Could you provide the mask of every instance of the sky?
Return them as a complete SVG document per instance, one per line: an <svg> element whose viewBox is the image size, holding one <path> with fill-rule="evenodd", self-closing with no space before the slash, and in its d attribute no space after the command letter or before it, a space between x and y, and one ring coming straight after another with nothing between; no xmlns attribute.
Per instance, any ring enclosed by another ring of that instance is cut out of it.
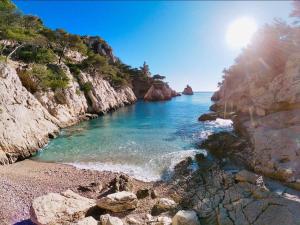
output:
<svg viewBox="0 0 300 225"><path fill-rule="evenodd" d="M71 33L83 35L99 35L111 45L115 54L125 63L138 68L145 61L149 64L152 74L160 74L166 76L166 80L174 90L181 91L188 83L196 91L213 91L217 89L217 83L221 81L222 70L233 64L241 49L232 48L226 41L226 33L230 24L239 19L245 17L254 19L259 27L272 22L274 18L281 18L288 21L292 7L292 3L288 1L133 1L61 0L12 0L26 14L32 14L40 17L46 26L53 29L62 28Z"/></svg>

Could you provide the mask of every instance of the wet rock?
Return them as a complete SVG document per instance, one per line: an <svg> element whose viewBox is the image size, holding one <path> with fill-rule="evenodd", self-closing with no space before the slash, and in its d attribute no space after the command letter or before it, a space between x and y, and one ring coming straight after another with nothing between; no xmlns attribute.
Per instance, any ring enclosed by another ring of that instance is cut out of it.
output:
<svg viewBox="0 0 300 225"><path fill-rule="evenodd" d="M180 212L179 210L173 218L172 221L172 225L200 225L200 222L197 215L195 211L187 210L181 210Z"/></svg>
<svg viewBox="0 0 300 225"><path fill-rule="evenodd" d="M198 121L212 121L216 120L219 116L218 117L218 113L212 112L210 113L202 114L198 119Z"/></svg>
<svg viewBox="0 0 300 225"><path fill-rule="evenodd" d="M108 214L104 214L106 215L101 215L100 218L100 225L123 225L123 224L122 220L117 217L113 217Z"/></svg>
<svg viewBox="0 0 300 225"><path fill-rule="evenodd" d="M141 189L137 191L137 195L136 193L138 199L142 199L148 197L149 195L150 190L148 189Z"/></svg>
<svg viewBox="0 0 300 225"><path fill-rule="evenodd" d="M110 183L111 188L113 192L127 191L131 191L133 187L132 180L128 175L121 174L121 175L116 176Z"/></svg>
<svg viewBox="0 0 300 225"><path fill-rule="evenodd" d="M182 93L182 94L187 95L193 95L193 91L191 87L188 85L184 88L184 89Z"/></svg>
<svg viewBox="0 0 300 225"><path fill-rule="evenodd" d="M87 217L83 219L82 219L75 223L70 224L73 225L99 225L99 222L92 217L90 216L91 217Z"/></svg>
<svg viewBox="0 0 300 225"><path fill-rule="evenodd" d="M138 203L138 202L137 198L135 194L130 192L122 191L123 192L118 192L113 194L107 195L108 196L102 198L97 201L97 206L100 208L112 211L113 212L121 212L131 210L136 208Z"/></svg>
<svg viewBox="0 0 300 225"><path fill-rule="evenodd" d="M36 225L41 225L64 224L68 222L73 222L84 218L87 211L96 205L95 200L89 199L81 196L77 194L70 190L68 190L60 194L56 193L50 193L46 195L38 197L34 199L30 211L30 218Z"/></svg>

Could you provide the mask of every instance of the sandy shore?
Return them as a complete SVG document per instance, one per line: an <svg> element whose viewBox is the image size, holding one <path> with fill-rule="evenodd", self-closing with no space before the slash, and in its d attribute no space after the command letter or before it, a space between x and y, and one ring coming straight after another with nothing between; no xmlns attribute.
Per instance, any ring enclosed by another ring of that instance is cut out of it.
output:
<svg viewBox="0 0 300 225"><path fill-rule="evenodd" d="M87 197L96 198L97 193L82 192L78 190L78 186L87 186L94 182L101 183L103 187L107 186L110 181L116 177L117 173L107 172L103 172L87 170L80 170L70 166L61 164L37 162L32 160L25 160L14 164L0 167L0 194L1 198L0 217L0 224L32 224L29 220L29 211L32 200L36 197L51 192L61 192L70 189ZM144 182L133 179L133 192L135 192L139 189L144 188L151 188L155 185L155 190L159 193L163 193L165 189L163 183ZM150 205L146 203L141 205L146 207L140 207L139 213L149 211L146 205Z"/></svg>

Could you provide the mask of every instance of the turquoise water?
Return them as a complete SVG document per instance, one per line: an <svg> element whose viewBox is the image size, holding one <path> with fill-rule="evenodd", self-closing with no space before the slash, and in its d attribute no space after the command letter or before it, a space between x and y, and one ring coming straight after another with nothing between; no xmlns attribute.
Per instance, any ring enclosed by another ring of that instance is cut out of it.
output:
<svg viewBox="0 0 300 225"><path fill-rule="evenodd" d="M194 155L198 150L196 144L198 142L209 134L217 130L230 128L230 122L221 119L216 122L198 122L197 119L200 115L206 112L211 104L210 98L213 93L196 93L192 96L182 96L174 98L170 101L162 102L147 102L139 101L134 105L121 108L116 111L100 117L94 120L83 122L75 126L62 130L60 136L52 141L33 158L36 160L54 162L66 163L74 165L79 168L84 168L100 170L121 171L129 174L143 180L156 180L172 172L172 167L179 161L187 156Z"/></svg>

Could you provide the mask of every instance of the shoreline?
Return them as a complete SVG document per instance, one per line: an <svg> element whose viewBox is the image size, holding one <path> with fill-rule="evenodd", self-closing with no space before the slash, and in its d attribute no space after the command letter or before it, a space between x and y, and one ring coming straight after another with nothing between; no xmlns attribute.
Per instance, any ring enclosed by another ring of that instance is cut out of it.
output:
<svg viewBox="0 0 300 225"><path fill-rule="evenodd" d="M108 186L111 181L118 175L123 173L117 173L106 171L97 171L82 169L78 169L70 165L46 162L39 162L27 159L22 161L0 167L0 195L2 196L2 200L0 212L0 218L1 224L31 224L29 221L29 210L33 199L39 196L44 195L50 192L56 192L58 193L70 189L86 197L93 198L97 198L97 193L88 193L79 191L78 188L88 186L92 183L99 183L104 187ZM153 188L154 182L144 182L131 178L135 193L138 189L149 188ZM159 193L163 194L163 191L159 185L160 182L155 182L155 189ZM146 211L142 207L141 212Z"/></svg>

